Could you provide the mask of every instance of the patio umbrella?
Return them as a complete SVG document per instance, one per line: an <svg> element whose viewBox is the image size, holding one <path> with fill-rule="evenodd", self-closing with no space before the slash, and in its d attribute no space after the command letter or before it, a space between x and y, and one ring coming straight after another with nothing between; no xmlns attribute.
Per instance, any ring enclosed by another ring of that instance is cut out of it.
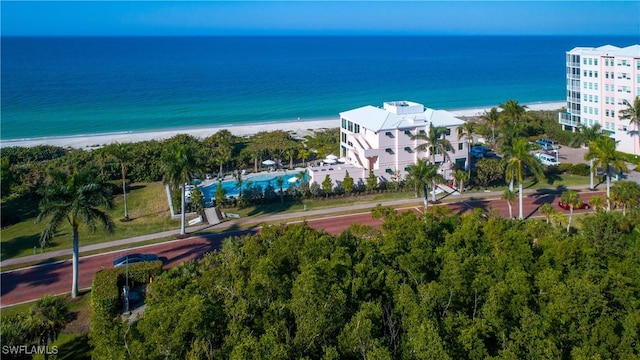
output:
<svg viewBox="0 0 640 360"><path fill-rule="evenodd" d="M289 183L294 183L298 181L300 179L296 176L293 177L289 179L288 180Z"/></svg>
<svg viewBox="0 0 640 360"><path fill-rule="evenodd" d="M265 160L261 163L264 165L271 166L269 165L274 165L275 163L275 161L271 160Z"/></svg>
<svg viewBox="0 0 640 360"><path fill-rule="evenodd" d="M342 157L336 160L341 163L346 163L346 158L344 157Z"/></svg>
<svg viewBox="0 0 640 360"><path fill-rule="evenodd" d="M326 160L327 159L337 160L339 158L336 155L330 154L326 156Z"/></svg>
<svg viewBox="0 0 640 360"><path fill-rule="evenodd" d="M325 163L330 164L334 164L338 161L336 159L328 158L327 158L322 161Z"/></svg>

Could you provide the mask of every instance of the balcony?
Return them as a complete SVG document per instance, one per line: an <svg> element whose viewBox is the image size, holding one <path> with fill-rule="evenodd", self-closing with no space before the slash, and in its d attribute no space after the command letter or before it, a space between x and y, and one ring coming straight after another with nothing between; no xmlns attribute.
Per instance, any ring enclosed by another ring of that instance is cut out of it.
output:
<svg viewBox="0 0 640 360"><path fill-rule="evenodd" d="M561 112L563 113L559 113L559 122L561 125L565 125L569 126L576 127L581 124L579 120L572 120L572 114L568 112Z"/></svg>

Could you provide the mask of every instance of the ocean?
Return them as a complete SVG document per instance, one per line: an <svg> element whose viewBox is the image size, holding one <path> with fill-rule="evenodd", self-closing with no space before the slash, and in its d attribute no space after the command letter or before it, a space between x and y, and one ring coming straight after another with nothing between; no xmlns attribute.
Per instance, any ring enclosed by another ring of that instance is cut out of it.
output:
<svg viewBox="0 0 640 360"><path fill-rule="evenodd" d="M219 126L338 117L339 112L366 105L382 105L383 101L412 100L437 109L459 109L497 105L508 99L515 99L522 103L561 101L565 98L565 52L577 46L600 46L606 44L627 46L638 42L637 37L541 37L531 36L337 37L1 37L1 106L0 139L7 140Z"/></svg>

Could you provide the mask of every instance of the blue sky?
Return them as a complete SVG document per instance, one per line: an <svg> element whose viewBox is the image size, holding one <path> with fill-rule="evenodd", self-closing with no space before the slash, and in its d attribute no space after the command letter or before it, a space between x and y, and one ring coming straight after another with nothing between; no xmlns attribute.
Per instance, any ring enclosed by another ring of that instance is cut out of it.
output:
<svg viewBox="0 0 640 360"><path fill-rule="evenodd" d="M0 2L2 35L202 35L494 35L637 35L640 39L640 1L411 1L407 2L365 1L286 1L282 2L268 1L85 1L56 2L52 1L4 1Z"/></svg>

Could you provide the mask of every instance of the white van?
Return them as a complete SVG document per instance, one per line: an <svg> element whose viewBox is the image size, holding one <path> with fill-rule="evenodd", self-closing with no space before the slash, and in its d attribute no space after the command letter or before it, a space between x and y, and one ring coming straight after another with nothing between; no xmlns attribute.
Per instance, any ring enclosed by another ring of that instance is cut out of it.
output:
<svg viewBox="0 0 640 360"><path fill-rule="evenodd" d="M543 153L537 153L533 155L544 165L549 166L555 166L559 165L559 163L554 156Z"/></svg>

